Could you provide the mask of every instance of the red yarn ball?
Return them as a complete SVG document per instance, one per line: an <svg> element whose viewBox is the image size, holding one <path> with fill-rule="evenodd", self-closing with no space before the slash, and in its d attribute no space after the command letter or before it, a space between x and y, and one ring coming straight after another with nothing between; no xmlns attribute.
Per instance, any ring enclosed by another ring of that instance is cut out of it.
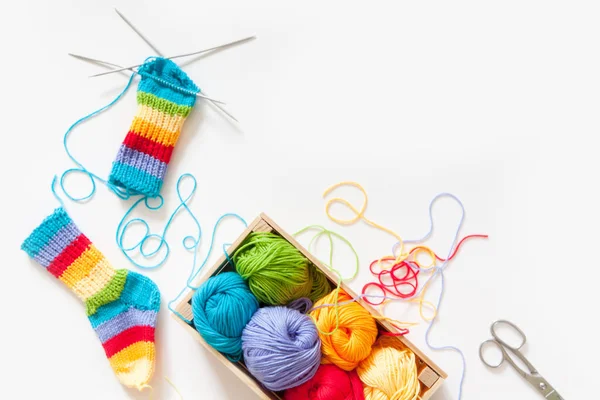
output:
<svg viewBox="0 0 600 400"><path fill-rule="evenodd" d="M286 390L284 396L284 400L364 400L364 396L362 384L356 372L354 371L347 372L332 364L321 365L313 378L300 386Z"/></svg>

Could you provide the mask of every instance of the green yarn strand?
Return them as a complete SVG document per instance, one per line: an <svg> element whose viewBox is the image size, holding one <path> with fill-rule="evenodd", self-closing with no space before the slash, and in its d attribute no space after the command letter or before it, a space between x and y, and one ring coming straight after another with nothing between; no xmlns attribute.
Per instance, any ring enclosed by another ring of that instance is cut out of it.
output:
<svg viewBox="0 0 600 400"><path fill-rule="evenodd" d="M308 297L314 301L330 292L330 286L325 276L319 271L304 257L300 251L279 235L263 232L256 232L250 234L244 242L236 251L232 257L237 271L248 283L249 288L260 302L269 305L283 305L302 297Z"/></svg>

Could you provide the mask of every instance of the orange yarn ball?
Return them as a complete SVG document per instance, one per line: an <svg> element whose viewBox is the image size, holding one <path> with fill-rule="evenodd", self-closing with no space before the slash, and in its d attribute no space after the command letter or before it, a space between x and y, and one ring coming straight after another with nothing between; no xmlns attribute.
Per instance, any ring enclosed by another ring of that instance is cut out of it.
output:
<svg viewBox="0 0 600 400"><path fill-rule="evenodd" d="M374 319L366 309L356 302L352 302L338 307L330 306L317 309L310 313L317 326L322 343L321 349L323 354L321 364L334 364L346 371L354 370L362 360L369 356L371 348L377 337L378 330ZM344 302L352 299L345 291L336 289L328 295L320 299L314 306L315 308L324 304L332 304L336 302Z"/></svg>

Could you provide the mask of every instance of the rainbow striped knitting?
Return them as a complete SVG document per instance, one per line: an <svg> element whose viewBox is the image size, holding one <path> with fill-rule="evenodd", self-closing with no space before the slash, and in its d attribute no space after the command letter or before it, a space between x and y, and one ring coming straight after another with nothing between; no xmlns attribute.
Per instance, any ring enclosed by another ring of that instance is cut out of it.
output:
<svg viewBox="0 0 600 400"><path fill-rule="evenodd" d="M139 274L123 269L115 270L85 235L81 233L63 208L58 208L35 229L22 245L24 251L72 290L85 303L87 315L102 344L111 366L122 384L142 390L147 385L153 374L155 355L154 333L156 319L160 306L160 294L156 285L149 279Z"/></svg>
<svg viewBox="0 0 600 400"><path fill-rule="evenodd" d="M133 194L142 194L153 198L159 195L169 161L184 122L196 102L196 94L200 91L191 79L172 61L162 58L155 58L139 67L138 74L142 77L138 87L137 95L138 111L113 164L109 182L115 185L126 189Z"/></svg>

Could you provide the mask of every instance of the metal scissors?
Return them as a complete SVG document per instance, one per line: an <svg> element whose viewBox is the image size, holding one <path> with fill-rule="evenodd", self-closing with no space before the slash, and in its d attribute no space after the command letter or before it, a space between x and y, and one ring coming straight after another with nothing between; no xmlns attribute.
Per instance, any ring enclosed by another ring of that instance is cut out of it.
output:
<svg viewBox="0 0 600 400"><path fill-rule="evenodd" d="M522 330L512 322L505 320L497 320L490 327L491 334L493 338L485 341L481 344L479 352L480 358L484 364L490 368L498 368L506 361L542 395L549 400L564 400L550 384L539 374L537 370L526 358L520 351L525 344L527 340L526 336ZM497 326L504 325L512 330L520 340L520 344L516 346L511 345L501 338L497 331ZM495 346L500 350L502 357L498 363L494 364L487 361L484 355L484 350L488 345ZM518 358L529 370L529 373L516 364L513 358L509 353Z"/></svg>

